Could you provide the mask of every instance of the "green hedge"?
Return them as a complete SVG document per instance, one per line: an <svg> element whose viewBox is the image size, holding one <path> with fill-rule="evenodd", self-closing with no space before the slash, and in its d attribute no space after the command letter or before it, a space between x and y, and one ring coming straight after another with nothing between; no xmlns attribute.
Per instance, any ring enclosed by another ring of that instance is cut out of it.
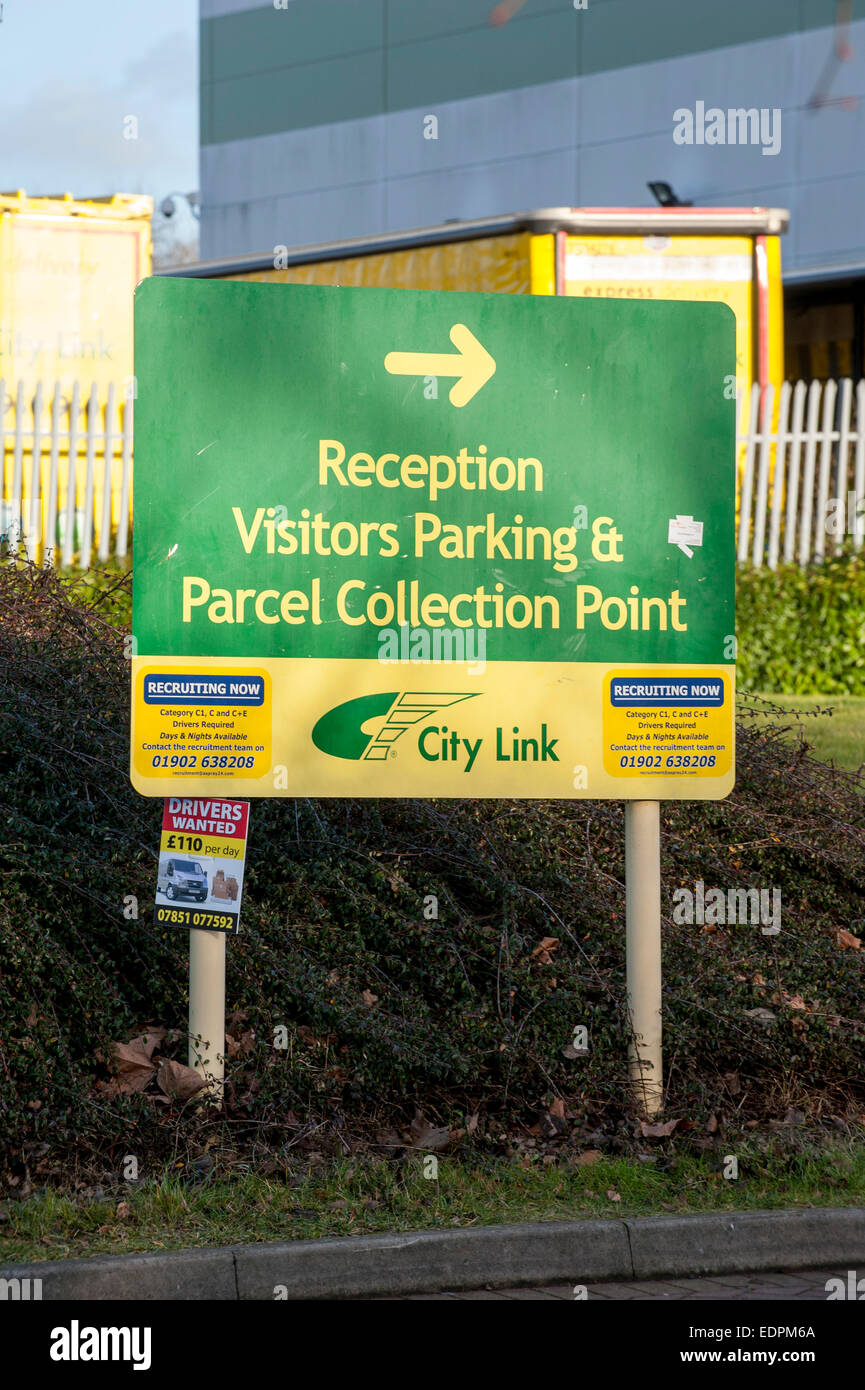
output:
<svg viewBox="0 0 865 1390"><path fill-rule="evenodd" d="M846 554L828 559L824 564L802 569L792 564L773 571L748 567L738 571L737 580L738 684L745 689L794 694L842 694L865 695L865 557Z"/></svg>
<svg viewBox="0 0 865 1390"><path fill-rule="evenodd" d="M623 811L619 802L264 800L253 807L241 935L229 943L227 993L235 1047L229 1065L224 1141L247 1163L280 1151L299 1124L309 1125L315 1147L341 1143L342 1126L366 1124L373 1135L411 1119L415 1108L444 1119L480 1111L503 1125L531 1126L554 1095L565 1096L588 1143L597 1125L629 1133L625 1017ZM149 1094L118 1097L105 1088L111 1046L152 1025L173 1029L162 1051L185 1060L187 933L156 928L151 920L162 804L136 795L128 778L129 672L124 634L93 609L70 603L67 586L49 572L0 565L0 777L5 792L0 848L0 1155L37 1179L78 1165L116 1165L129 1152L168 1162L185 1143L195 1116ZM824 767L773 727L747 720L738 733L736 790L725 802L670 802L663 807L663 908L668 1107L696 1124L723 1109L760 1120L810 1100L828 1116L862 1112L865 1078L862 1025L865 804L858 778ZM783 932L769 937L754 926L711 931L672 922L672 892L699 879L710 886L779 888L783 896ZM567 1047L576 1024L590 1028L590 1053L576 1059ZM288 1051L271 1045L276 1024L288 1028ZM423 916L430 894L438 900L438 918ZM131 894L139 901L137 918L123 916ZM733 1074L739 1100L724 1101Z"/></svg>

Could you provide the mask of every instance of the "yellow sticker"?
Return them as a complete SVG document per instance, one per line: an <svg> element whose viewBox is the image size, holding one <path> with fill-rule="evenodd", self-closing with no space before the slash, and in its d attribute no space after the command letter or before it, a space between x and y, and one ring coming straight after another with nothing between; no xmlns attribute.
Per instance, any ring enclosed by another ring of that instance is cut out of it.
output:
<svg viewBox="0 0 865 1390"><path fill-rule="evenodd" d="M134 681L134 767L143 776L168 780L218 778L220 782L261 778L269 772L272 760L272 703L270 674L259 668L236 669L207 666L178 668L169 663L148 663L136 669Z"/></svg>
<svg viewBox="0 0 865 1390"><path fill-rule="evenodd" d="M604 769L615 778L677 777L717 778L728 774L732 764L734 729L733 683L729 668L697 668L671 668L669 673L657 668L638 668L611 670L604 679L603 725Z"/></svg>

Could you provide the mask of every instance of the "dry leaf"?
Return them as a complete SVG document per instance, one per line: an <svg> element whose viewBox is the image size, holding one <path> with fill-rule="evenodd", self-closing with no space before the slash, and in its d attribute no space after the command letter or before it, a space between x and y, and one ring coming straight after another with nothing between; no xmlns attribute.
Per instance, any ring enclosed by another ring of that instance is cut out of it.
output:
<svg viewBox="0 0 865 1390"><path fill-rule="evenodd" d="M613 1202L621 1202L621 1195L612 1188L608 1189L606 1194L609 1200Z"/></svg>
<svg viewBox="0 0 865 1390"><path fill-rule="evenodd" d="M643 1137L649 1137L656 1138L669 1137L680 1123L680 1119L673 1119L664 1123L659 1122L653 1123L642 1121L640 1127Z"/></svg>
<svg viewBox="0 0 865 1390"><path fill-rule="evenodd" d="M552 964L552 958L550 953L556 949L559 943L559 938L544 937L539 945L535 947L531 953L533 958L537 958L540 964Z"/></svg>
<svg viewBox="0 0 865 1390"><path fill-rule="evenodd" d="M781 1124L792 1128L801 1126L805 1120L805 1116L803 1112L795 1107L789 1106L786 1111Z"/></svg>
<svg viewBox="0 0 865 1390"><path fill-rule="evenodd" d="M157 1074L157 1084L166 1095L185 1100L206 1087L207 1083L194 1069L167 1058L161 1065Z"/></svg>
<svg viewBox="0 0 865 1390"><path fill-rule="evenodd" d="M839 947L857 950L861 949L862 945L862 940L845 929L838 929L836 936L836 941Z"/></svg>
<svg viewBox="0 0 865 1390"><path fill-rule="evenodd" d="M754 1009L744 1011L744 1016L751 1018L757 1021L768 1023L776 1021L777 1016L770 1010L759 1007Z"/></svg>
<svg viewBox="0 0 865 1390"><path fill-rule="evenodd" d="M378 1002L378 996L373 993L370 990L366 989L362 992L361 998L365 1006L371 1007Z"/></svg>
<svg viewBox="0 0 865 1390"><path fill-rule="evenodd" d="M467 1120L466 1128L468 1133L474 1133L477 1129L479 1121L479 1111L475 1111Z"/></svg>
<svg viewBox="0 0 865 1390"><path fill-rule="evenodd" d="M122 1074L143 1067L152 1067L150 1056L140 1039L135 1039L128 1044L120 1043L114 1044L112 1049L117 1071Z"/></svg>
<svg viewBox="0 0 865 1390"><path fill-rule="evenodd" d="M415 1148L428 1149L441 1149L446 1147L451 1141L450 1127L435 1127L430 1125L420 1111L416 1111L415 1117L411 1125L412 1144Z"/></svg>
<svg viewBox="0 0 865 1390"><path fill-rule="evenodd" d="M163 1026L151 1029L147 1029L129 1041L131 1045L142 1050L149 1060L154 1050L166 1038L166 1030Z"/></svg>
<svg viewBox="0 0 865 1390"><path fill-rule="evenodd" d="M131 1094L143 1091L148 1085L156 1070L147 1053L136 1039L130 1044L117 1043L112 1046L114 1064L117 1075L109 1082L105 1089L109 1094Z"/></svg>
<svg viewBox="0 0 865 1390"><path fill-rule="evenodd" d="M717 1133L719 1126L718 1120L716 1114L711 1114L706 1123L706 1129L707 1133L712 1134Z"/></svg>
<svg viewBox="0 0 865 1390"><path fill-rule="evenodd" d="M402 1148L404 1145L404 1141L394 1129L379 1131L376 1136L376 1142L379 1147L386 1148Z"/></svg>
<svg viewBox="0 0 865 1390"><path fill-rule="evenodd" d="M559 1137L567 1131L567 1122L565 1118L564 1102L558 1097L551 1105L549 1110L541 1115L539 1123L540 1127L540 1135L545 1139L551 1139Z"/></svg>
<svg viewBox="0 0 865 1390"><path fill-rule="evenodd" d="M125 1220L129 1218L131 1214L131 1207L129 1203L130 1202L122 1201L117 1204L116 1213L117 1220Z"/></svg>
<svg viewBox="0 0 865 1390"><path fill-rule="evenodd" d="M577 1156L575 1161L577 1166L588 1166L593 1164L600 1160L603 1156L602 1151L595 1149L589 1149L582 1152Z"/></svg>

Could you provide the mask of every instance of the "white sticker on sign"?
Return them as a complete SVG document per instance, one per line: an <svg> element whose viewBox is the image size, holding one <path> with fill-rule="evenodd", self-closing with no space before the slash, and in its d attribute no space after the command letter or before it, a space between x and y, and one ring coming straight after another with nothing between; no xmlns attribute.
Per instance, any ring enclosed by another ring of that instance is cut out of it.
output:
<svg viewBox="0 0 865 1390"><path fill-rule="evenodd" d="M694 520L693 516L678 515L668 521L668 543L676 545L690 558L694 555L691 546L701 546L703 542L703 523Z"/></svg>

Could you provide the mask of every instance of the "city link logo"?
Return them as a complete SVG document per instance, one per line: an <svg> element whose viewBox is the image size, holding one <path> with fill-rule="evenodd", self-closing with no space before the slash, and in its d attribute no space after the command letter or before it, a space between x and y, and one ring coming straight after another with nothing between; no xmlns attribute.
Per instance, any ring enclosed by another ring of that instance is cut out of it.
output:
<svg viewBox="0 0 865 1390"><path fill-rule="evenodd" d="M312 731L312 741L319 750L333 757L380 762L394 755L394 746L405 732L423 724L417 735L417 751L426 762L464 763L463 772L470 773L485 743L483 734L471 739L444 724L425 724L434 714L476 697L475 693L423 692L382 692L354 698L333 708L320 717ZM546 723L542 723L533 737L522 737L518 726L507 732L500 726L495 729L495 763L559 762L556 737L550 739Z"/></svg>
<svg viewBox="0 0 865 1390"><path fill-rule="evenodd" d="M406 730L429 718L438 711L476 697L472 694L444 692L384 692L354 698L327 711L316 723L312 732L313 744L323 752L332 756L354 760L384 761L397 741Z"/></svg>

